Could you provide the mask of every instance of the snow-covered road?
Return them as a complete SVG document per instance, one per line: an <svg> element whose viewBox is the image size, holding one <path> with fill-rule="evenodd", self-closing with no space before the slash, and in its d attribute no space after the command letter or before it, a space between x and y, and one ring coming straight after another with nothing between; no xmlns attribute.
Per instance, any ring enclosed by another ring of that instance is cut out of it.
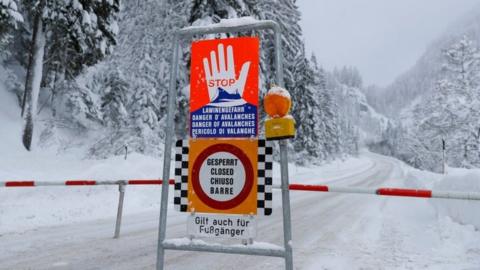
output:
<svg viewBox="0 0 480 270"><path fill-rule="evenodd" d="M382 197L362 195L347 195L306 192L292 192L292 211L294 262L296 269L480 269L480 233L471 227L457 224L444 217L438 217L431 204L423 199ZM155 269L158 211L125 215L120 239L112 239L114 220L107 219L54 227L44 227L19 233L7 233L0 236L0 269ZM366 154L361 158L372 160L359 169L339 168L338 173L331 173L330 180L321 182L330 184L366 187L393 186L405 187L405 177L400 164L396 160L373 154ZM277 258L167 251L167 269L281 269L284 260ZM274 216L258 218L258 240L283 245L280 191L274 193ZM170 210L168 222L167 238L184 237L186 232L186 215ZM308 173L291 170L291 180L319 179L313 170Z"/></svg>

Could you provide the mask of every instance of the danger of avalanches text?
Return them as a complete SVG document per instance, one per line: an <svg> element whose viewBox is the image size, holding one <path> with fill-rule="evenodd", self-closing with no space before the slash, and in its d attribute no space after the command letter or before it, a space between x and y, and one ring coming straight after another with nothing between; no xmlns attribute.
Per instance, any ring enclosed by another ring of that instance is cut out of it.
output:
<svg viewBox="0 0 480 270"><path fill-rule="evenodd" d="M211 186L209 190L210 194L229 195L233 195L234 193L233 189L234 181L233 174L234 176L234 168L229 168L226 166L237 166L238 162L238 159L209 158L207 161L207 166L211 167L210 170L210 175L213 175L210 179L210 184Z"/></svg>
<svg viewBox="0 0 480 270"><path fill-rule="evenodd" d="M236 111L226 113L222 111L214 111L213 109L221 109L217 108L204 108L204 114L198 115L192 115L192 121L191 126L193 130L193 135L243 135L255 133L256 125L256 117L255 113L239 113ZM236 108L240 110L244 108Z"/></svg>
<svg viewBox="0 0 480 270"><path fill-rule="evenodd" d="M199 225L198 230L200 234L220 236L229 236L231 237L242 236L247 233L246 230L248 228L250 221L246 220L238 219L235 220L236 222L229 218L220 219L216 218L200 217L195 217L195 225Z"/></svg>

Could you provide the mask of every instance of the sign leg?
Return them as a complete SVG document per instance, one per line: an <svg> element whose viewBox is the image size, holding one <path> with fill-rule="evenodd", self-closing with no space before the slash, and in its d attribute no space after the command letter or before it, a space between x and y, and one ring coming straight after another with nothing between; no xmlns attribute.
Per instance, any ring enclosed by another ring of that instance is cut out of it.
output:
<svg viewBox="0 0 480 270"><path fill-rule="evenodd" d="M279 141L280 146L281 180L282 197L283 219L284 235L285 257L285 270L293 270L293 261L292 240L291 219L290 208L289 185L288 167L287 144L286 140Z"/></svg>
<svg viewBox="0 0 480 270"><path fill-rule="evenodd" d="M173 51L171 70L169 83L168 102L166 129L163 166L163 177L161 197L160 215L159 222L159 230L157 248L157 264L156 266L157 270L164 270L164 252L163 241L165 240L166 232L167 215L168 205L168 198L171 158L171 152L175 135L174 134L174 126L175 104L177 91L176 90L176 79L178 66L179 44L178 34L175 34L172 45Z"/></svg>

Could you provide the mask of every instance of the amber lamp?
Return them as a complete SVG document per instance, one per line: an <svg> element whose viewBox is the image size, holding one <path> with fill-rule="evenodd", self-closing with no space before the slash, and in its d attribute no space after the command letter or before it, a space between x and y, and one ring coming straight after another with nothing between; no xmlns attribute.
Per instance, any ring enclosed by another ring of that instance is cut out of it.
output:
<svg viewBox="0 0 480 270"><path fill-rule="evenodd" d="M279 140L283 139L292 138L295 136L294 120L292 116L288 115L291 105L291 99L290 95L286 89L277 86L273 86L267 93L264 98L264 106L265 112L271 117L265 121L265 134L267 140Z"/></svg>

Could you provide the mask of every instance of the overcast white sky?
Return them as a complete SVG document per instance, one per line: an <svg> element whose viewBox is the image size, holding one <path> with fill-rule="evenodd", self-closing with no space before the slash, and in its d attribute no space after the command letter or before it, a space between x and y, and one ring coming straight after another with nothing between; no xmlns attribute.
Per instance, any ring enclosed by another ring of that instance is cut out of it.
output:
<svg viewBox="0 0 480 270"><path fill-rule="evenodd" d="M330 69L335 66L352 65L357 66L362 74L366 84L376 84L384 86L393 81L395 77L408 70L423 53L427 45L440 35L448 25L455 21L478 4L480 0L297 0L297 4L302 12L302 25L307 51L314 52L323 66Z"/></svg>

